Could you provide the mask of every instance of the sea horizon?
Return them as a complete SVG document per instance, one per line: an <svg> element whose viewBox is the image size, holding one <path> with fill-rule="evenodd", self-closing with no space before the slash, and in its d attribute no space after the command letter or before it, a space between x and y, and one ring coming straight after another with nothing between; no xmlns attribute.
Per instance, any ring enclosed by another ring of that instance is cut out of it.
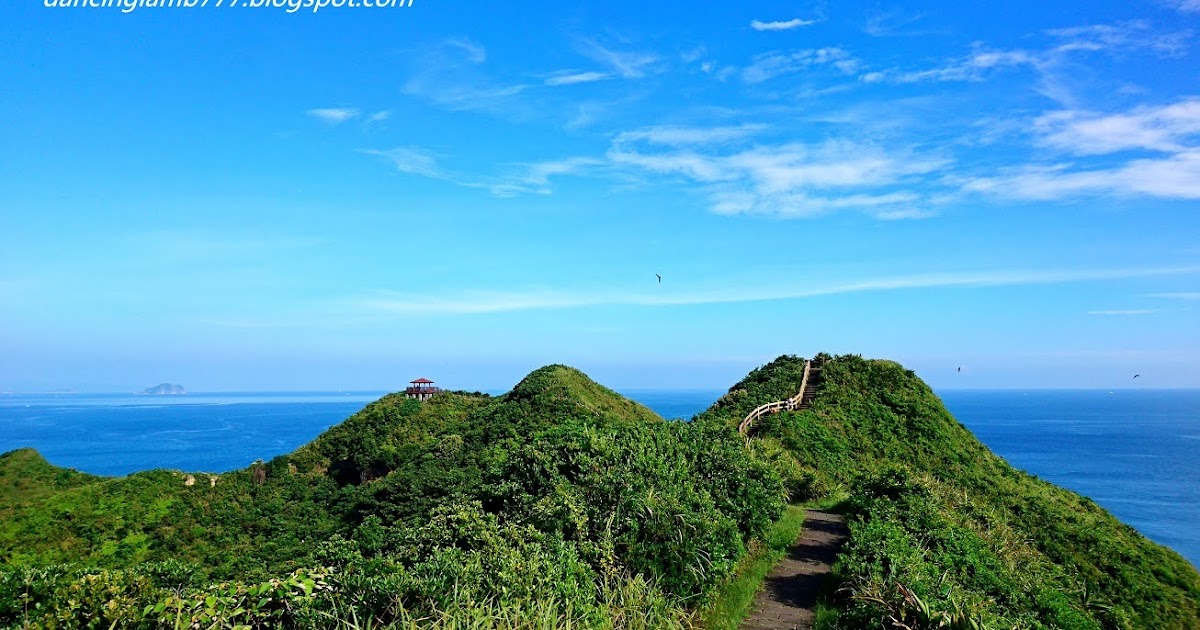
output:
<svg viewBox="0 0 1200 630"><path fill-rule="evenodd" d="M288 395L311 394L345 394L352 395L402 393L403 388L392 390L370 389L355 390L333 389L191 390L181 394L156 394L137 391L102 390L22 391L0 391L0 396L73 395L115 396L123 395L168 398L193 395ZM1028 391L1032 392L1063 391L1108 391L1119 392L1142 391L1200 391L1200 385L1179 387L1125 387L1115 388L1093 387L1020 387L1008 386L986 387L942 387L932 388L935 394L944 391L966 392L981 391ZM618 388L608 387L616 392L686 392L727 391L728 387L660 387ZM494 396L503 394L511 390L458 388L444 388L448 391L478 392Z"/></svg>

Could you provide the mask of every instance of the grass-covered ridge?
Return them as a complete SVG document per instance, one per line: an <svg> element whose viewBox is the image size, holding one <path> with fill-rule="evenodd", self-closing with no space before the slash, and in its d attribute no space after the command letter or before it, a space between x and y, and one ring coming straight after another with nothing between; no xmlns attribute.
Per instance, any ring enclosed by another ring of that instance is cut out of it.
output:
<svg viewBox="0 0 1200 630"><path fill-rule="evenodd" d="M353 625L471 624L475 627L526 627L539 620L585 627L681 627L745 554L748 541L762 533L784 506L784 488L778 474L748 451L735 431L719 424L668 422L570 368L552 365L533 372L504 397L445 392L424 403L387 395L291 454L216 478L169 471L149 471L122 478L78 477L50 466L28 450L0 456L0 476L42 467L32 486L5 495L0 531L0 625L163 627L181 618L201 626L268 623L322 628L344 622ZM40 496L38 501L16 501L17 496Z"/></svg>
<svg viewBox="0 0 1200 630"><path fill-rule="evenodd" d="M755 560L783 550L799 510L780 521L786 498L841 503L850 515L851 539L834 569L836 595L820 618L825 628L942 628L1187 629L1200 627L1200 575L1178 555L1149 541L1088 500L1014 469L983 446L915 375L893 362L828 356L816 398L806 411L765 416L746 440L733 427L757 405L795 395L805 361L786 355L755 370L692 422L668 422L565 365L538 369L502 397L446 391L423 403L387 395L291 454L218 477L152 470L121 478L97 477L56 468L28 449L0 455L0 627L227 627L237 625L303 627L641 628L734 627L755 578L769 563Z"/></svg>
<svg viewBox="0 0 1200 630"><path fill-rule="evenodd" d="M913 627L1060 628L1200 628L1200 574L1181 556L1150 541L1089 500L1015 469L993 454L947 412L935 394L910 371L893 362L841 356L825 364L818 393L809 410L765 417L754 434L764 450L780 449L794 457L798 465L812 475L811 494L845 496L851 519L851 539L835 570L843 588L839 627ZM786 383L803 363L800 359L783 357L736 386L747 400L786 394Z"/></svg>

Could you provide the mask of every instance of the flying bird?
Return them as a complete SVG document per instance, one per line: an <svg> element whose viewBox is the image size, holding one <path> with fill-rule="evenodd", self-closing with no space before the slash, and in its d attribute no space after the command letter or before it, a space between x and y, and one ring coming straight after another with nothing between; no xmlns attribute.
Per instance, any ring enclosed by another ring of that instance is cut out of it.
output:
<svg viewBox="0 0 1200 630"><path fill-rule="evenodd" d="M960 373L962 372L962 366L960 366L957 368L957 372Z"/></svg>
<svg viewBox="0 0 1200 630"><path fill-rule="evenodd" d="M660 275L656 273L656 276L658 280L658 283L662 284L661 283L662 279L661 275Z"/></svg>
<svg viewBox="0 0 1200 630"><path fill-rule="evenodd" d="M1140 374L1136 374L1132 377L1135 379L1139 378L1140 376Z"/></svg>

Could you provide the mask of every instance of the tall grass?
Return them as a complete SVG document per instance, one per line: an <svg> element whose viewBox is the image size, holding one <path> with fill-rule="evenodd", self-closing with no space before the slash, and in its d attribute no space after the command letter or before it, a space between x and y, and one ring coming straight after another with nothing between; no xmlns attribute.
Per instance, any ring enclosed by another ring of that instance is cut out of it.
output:
<svg viewBox="0 0 1200 630"><path fill-rule="evenodd" d="M475 599L457 594L448 604L431 612L400 609L395 618L385 622L369 616L361 618L355 608L338 608L320 615L316 627L343 630L593 630L686 630L694 627L694 615L664 597L660 591L640 576L607 580L600 593L598 609L578 606L569 600L552 596L498 602L495 598Z"/></svg>
<svg viewBox="0 0 1200 630"><path fill-rule="evenodd" d="M756 593L762 586L763 582L772 569L787 553L801 534L805 511L803 507L793 505L787 507L781 518L772 525L761 541L755 543L749 553L738 566L733 576L719 588L712 601L699 612L699 625L709 630L735 630L749 613Z"/></svg>

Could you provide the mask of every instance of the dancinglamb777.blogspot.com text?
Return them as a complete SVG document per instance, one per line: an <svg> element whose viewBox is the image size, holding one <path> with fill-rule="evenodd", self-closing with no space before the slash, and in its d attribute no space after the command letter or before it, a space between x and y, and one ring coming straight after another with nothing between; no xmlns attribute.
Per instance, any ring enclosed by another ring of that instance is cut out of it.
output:
<svg viewBox="0 0 1200 630"><path fill-rule="evenodd" d="M115 10L128 14L136 11L170 9L271 9L291 13L308 12L315 13L323 10L336 9L385 9L408 8L413 6L415 0L43 0L45 8L67 8L109 10Z"/></svg>

